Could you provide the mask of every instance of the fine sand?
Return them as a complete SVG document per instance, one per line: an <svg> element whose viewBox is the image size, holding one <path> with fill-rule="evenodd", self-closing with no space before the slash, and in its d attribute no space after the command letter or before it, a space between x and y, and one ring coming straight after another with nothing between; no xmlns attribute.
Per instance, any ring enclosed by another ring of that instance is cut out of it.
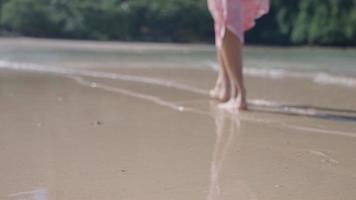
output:
<svg viewBox="0 0 356 200"><path fill-rule="evenodd" d="M337 85L324 85L302 78L283 78L275 79L246 76L250 111L241 113L228 112L218 109L216 102L210 100L207 95L208 89L213 86L216 73L208 68L192 68L182 65L195 64L182 61L186 52L212 51L213 47L206 45L173 45L79 42L24 39L1 39L0 52L21 52L20 56L0 62L0 199L11 200L200 200L355 200L356 191L356 88ZM105 60L99 56L94 58L65 60L57 57L56 51L65 52L71 49L93 49L97 52L136 51L143 50L183 52L181 57L150 58L142 57ZM39 56L29 63L27 54ZM32 48L48 54L35 54Z"/></svg>

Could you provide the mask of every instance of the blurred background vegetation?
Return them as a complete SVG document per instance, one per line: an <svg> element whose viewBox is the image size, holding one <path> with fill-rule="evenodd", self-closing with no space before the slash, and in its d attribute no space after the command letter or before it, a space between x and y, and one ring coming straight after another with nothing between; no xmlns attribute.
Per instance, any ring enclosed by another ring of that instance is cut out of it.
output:
<svg viewBox="0 0 356 200"><path fill-rule="evenodd" d="M105 40L141 41L172 42L213 42L213 23L206 6L206 0L0 0L0 29L1 35L17 35L37 37L84 39ZM313 45L356 46L356 0L271 0L271 13L258 21L258 25L247 34L247 42L255 44L280 45Z"/></svg>

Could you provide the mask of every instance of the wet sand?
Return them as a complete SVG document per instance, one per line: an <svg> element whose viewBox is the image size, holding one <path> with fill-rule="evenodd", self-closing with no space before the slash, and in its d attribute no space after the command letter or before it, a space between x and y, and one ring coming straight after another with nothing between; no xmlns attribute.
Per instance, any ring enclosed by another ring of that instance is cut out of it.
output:
<svg viewBox="0 0 356 200"><path fill-rule="evenodd" d="M79 67L68 65L61 70L32 68L0 68L0 130L0 199L11 200L29 199L42 200L115 199L126 200L166 200L170 199L219 200L239 199L250 200L353 200L356 195L356 97L355 88L315 84L311 81L296 79L274 79L255 77L247 77L248 94L251 111L241 113L233 113L220 110L214 101L210 101L206 94L214 82L215 72L207 69L173 68L116 68L100 60L87 66L85 59ZM162 46L158 47L172 50L181 46ZM11 40L1 43L11 46Z"/></svg>

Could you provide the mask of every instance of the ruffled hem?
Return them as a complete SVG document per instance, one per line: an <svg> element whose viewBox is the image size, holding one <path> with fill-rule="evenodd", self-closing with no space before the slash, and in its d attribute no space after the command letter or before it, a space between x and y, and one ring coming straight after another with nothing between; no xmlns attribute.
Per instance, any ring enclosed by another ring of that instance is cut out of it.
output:
<svg viewBox="0 0 356 200"><path fill-rule="evenodd" d="M269 12L269 0L208 0L209 9L214 19L215 25L215 29L216 45L221 47L223 37L224 37L227 28L237 36L242 43L244 42L244 32L251 29L255 26L255 20Z"/></svg>
<svg viewBox="0 0 356 200"><path fill-rule="evenodd" d="M269 11L269 0L240 0L241 2L241 6L243 18L243 25L244 31L245 31L249 30L255 26L255 21L262 16L268 13Z"/></svg>

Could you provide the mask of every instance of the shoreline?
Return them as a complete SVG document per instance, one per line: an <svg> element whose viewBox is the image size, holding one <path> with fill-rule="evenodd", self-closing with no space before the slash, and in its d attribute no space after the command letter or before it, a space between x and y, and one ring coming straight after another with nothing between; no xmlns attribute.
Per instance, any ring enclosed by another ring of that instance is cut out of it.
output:
<svg viewBox="0 0 356 200"><path fill-rule="evenodd" d="M163 49L168 50L181 50L185 48L189 47L189 50L204 50L204 48L215 48L214 43L183 43L161 42L152 42L130 41L111 41L89 40L84 40L60 38L43 38L29 37L20 36L16 37L0 37L0 43L8 43L19 42L23 45L39 45L55 47L67 47L76 48L72 45L79 45L78 48L92 47L99 48L102 50L119 50L124 47L130 46L131 47L136 47L145 50L148 45L151 49L148 50L159 50ZM350 46L351 47L328 46L310 46L306 45L296 46L288 46L258 45L251 45L247 44L247 47L256 48L256 49L260 48L277 49L281 48L290 49L302 49L331 50L356 51L356 47Z"/></svg>
<svg viewBox="0 0 356 200"><path fill-rule="evenodd" d="M0 195L5 200L24 199L59 200L98 199L165 200L169 199L222 200L236 199L253 200L259 199L270 200L300 199L307 200L351 200L355 197L356 177L356 97L355 88L318 84L303 78L272 78L268 76L246 76L250 112L227 112L218 108L217 103L208 98L208 91L215 81L216 72L203 63L206 68L194 68L196 63L212 54L166 54L164 59L162 55L122 54L111 54L107 52L83 55L65 51L29 50L32 44L23 49L19 43L11 49L0 49L10 59L6 62L0 57L0 122L1 127L0 140ZM173 60L171 67L165 65Z"/></svg>
<svg viewBox="0 0 356 200"><path fill-rule="evenodd" d="M174 46L180 46L182 47L187 46L200 48L198 47L214 46L214 43L195 42L187 43L181 42L183 43L175 42L177 43L171 42L163 42L141 41L132 41L110 40L97 40L79 39L57 38L32 37L24 36L0 36L0 42L8 41L21 40L25 40L28 42L41 42L42 44L46 44L46 42L57 43L63 43L67 44L74 42L78 44L82 44L86 43L93 44L97 44L105 46L110 46L113 44L118 45L127 44L146 45L150 45L155 47L155 45L160 46L165 46L166 48ZM273 49L278 48L284 48L288 49L292 48L309 49L323 49L328 50L326 49L335 50L333 49L340 50L356 50L356 46L320 46L314 45L316 46L306 45L268 45L260 44L262 45L251 44L247 44L247 46L256 48L261 47L265 47Z"/></svg>

